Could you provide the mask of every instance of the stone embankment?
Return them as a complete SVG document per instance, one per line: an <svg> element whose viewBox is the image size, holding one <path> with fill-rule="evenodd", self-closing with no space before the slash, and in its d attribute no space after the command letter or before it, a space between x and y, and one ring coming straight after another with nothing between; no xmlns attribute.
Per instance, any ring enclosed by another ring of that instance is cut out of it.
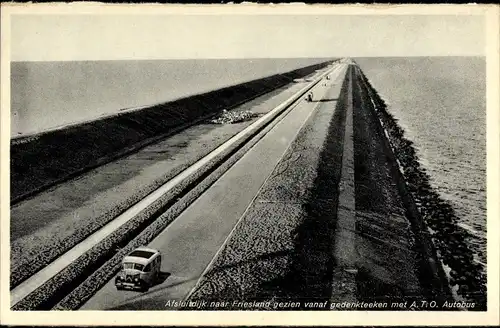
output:
<svg viewBox="0 0 500 328"><path fill-rule="evenodd" d="M468 235L466 230L458 225L459 219L451 205L440 197L439 193L430 185L430 177L420 163L418 156L412 141L408 140L405 136L405 131L398 125L397 121L389 112L386 104L365 76L361 73L373 100L377 115L385 131L391 147L406 181L406 185L412 196L423 221L427 227L438 256L447 274L448 279L456 298L475 303L473 310L486 310L486 277L480 264L475 262L473 252L467 243Z"/></svg>

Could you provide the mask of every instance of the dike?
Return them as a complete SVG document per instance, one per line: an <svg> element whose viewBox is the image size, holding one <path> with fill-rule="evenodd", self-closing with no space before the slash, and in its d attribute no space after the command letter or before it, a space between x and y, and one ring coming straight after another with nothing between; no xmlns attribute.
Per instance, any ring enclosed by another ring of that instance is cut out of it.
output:
<svg viewBox="0 0 500 328"><path fill-rule="evenodd" d="M302 78L333 63L329 61L260 79L150 107L136 111L121 113L98 120L53 131L11 140L11 205L67 180L128 154L219 113L289 84L295 79Z"/></svg>

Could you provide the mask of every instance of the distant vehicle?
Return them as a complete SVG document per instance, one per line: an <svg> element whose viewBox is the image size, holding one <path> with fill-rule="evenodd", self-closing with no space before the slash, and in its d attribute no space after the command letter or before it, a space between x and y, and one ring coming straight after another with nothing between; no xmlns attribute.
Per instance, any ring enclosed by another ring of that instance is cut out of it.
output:
<svg viewBox="0 0 500 328"><path fill-rule="evenodd" d="M115 279L115 285L118 290L126 289L129 288L134 290L147 291L157 280L160 274L161 262L161 255L159 251L154 249L143 247L139 247L123 258L120 271Z"/></svg>
<svg viewBox="0 0 500 328"><path fill-rule="evenodd" d="M310 102L313 100L313 92L311 92L313 91L309 92L306 98L307 101Z"/></svg>

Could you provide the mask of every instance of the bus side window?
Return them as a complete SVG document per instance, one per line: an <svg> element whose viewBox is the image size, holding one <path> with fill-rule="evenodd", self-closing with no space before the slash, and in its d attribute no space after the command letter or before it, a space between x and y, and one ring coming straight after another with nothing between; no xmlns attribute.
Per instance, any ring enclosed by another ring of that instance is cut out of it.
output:
<svg viewBox="0 0 500 328"><path fill-rule="evenodd" d="M143 270L143 272L150 272L151 270L151 264L148 264L148 266L147 264Z"/></svg>

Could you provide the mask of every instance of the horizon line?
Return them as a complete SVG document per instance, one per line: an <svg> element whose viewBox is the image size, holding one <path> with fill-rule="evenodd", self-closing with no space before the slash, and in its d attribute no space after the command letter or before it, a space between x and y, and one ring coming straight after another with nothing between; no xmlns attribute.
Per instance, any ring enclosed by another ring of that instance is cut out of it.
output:
<svg viewBox="0 0 500 328"><path fill-rule="evenodd" d="M333 56L289 57L227 57L223 58L219 57L191 58L133 58L95 59L70 59L48 60L10 60L11 63L22 62L74 62L81 61L79 62L92 61L155 61L170 60L241 60L255 60L270 59L268 60L277 59L318 59L333 60L343 58L411 58L434 57L488 57L483 54L466 54L462 55L456 54L452 55L409 55L411 56L403 55L373 55L351 56Z"/></svg>

